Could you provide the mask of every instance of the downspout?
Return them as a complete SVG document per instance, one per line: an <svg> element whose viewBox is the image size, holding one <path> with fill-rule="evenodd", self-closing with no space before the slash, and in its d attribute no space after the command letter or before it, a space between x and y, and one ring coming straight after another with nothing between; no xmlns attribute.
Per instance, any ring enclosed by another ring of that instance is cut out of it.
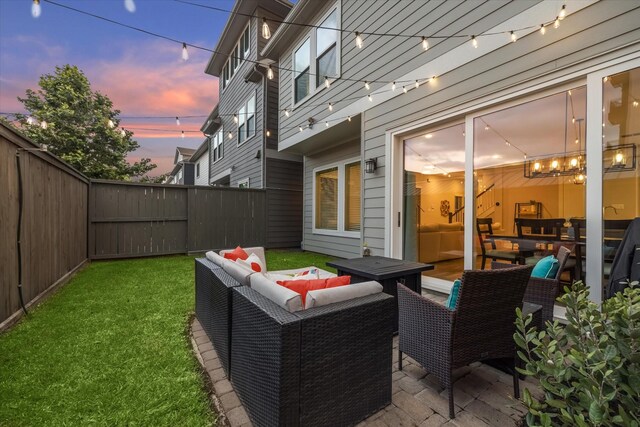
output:
<svg viewBox="0 0 640 427"><path fill-rule="evenodd" d="M268 101L267 93L268 87L267 89L268 80L266 76L266 71L260 66L254 64L254 71L258 72L262 76L263 90L262 112L263 118L263 129L262 127L263 143L261 156L262 166L262 188L265 189L267 188L266 181L266 157L267 141L266 130L268 129L267 122L267 99Z"/></svg>
<svg viewBox="0 0 640 427"><path fill-rule="evenodd" d="M26 308L24 301L22 285L22 264L21 241L22 215L23 207L23 189L20 156L20 147L16 152L16 161L18 184L18 218L16 240L18 267L18 289L19 301L22 309L27 316L29 314Z"/></svg>

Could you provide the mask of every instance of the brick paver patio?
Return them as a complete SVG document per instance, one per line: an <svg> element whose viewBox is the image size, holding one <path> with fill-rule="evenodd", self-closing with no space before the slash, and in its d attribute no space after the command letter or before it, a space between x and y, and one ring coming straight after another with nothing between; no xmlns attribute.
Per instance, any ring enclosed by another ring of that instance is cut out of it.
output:
<svg viewBox="0 0 640 427"><path fill-rule="evenodd" d="M448 401L446 391L441 388L436 378L424 370L412 359L407 356L403 357L403 371L397 371L397 337L394 337L392 388L392 403L363 421L358 426L489 426L509 427L519 425L526 411L522 403L513 398L512 377L494 368L478 363L454 371L455 382L454 393L456 408L456 418L450 421L448 417ZM191 328L194 349L213 386L212 400L226 424L232 426L251 426L251 422L232 385L226 377L214 348L199 322L194 318ZM540 390L530 378L520 382L521 389L528 388L534 396L539 395ZM435 300L441 297L431 295Z"/></svg>

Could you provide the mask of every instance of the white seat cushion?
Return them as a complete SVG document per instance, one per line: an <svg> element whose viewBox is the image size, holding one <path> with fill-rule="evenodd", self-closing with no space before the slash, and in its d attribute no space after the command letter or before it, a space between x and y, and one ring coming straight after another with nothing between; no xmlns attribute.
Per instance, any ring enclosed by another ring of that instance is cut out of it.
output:
<svg viewBox="0 0 640 427"><path fill-rule="evenodd" d="M382 285L375 281L368 281L370 282L365 282L331 288L308 291L306 298L305 309L322 306L334 303L348 300L364 296L382 292L383 288Z"/></svg>
<svg viewBox="0 0 640 427"><path fill-rule="evenodd" d="M253 289L287 311L292 312L303 310L301 295L294 291L279 285L268 279L263 274L253 274L250 278L251 288Z"/></svg>
<svg viewBox="0 0 640 427"><path fill-rule="evenodd" d="M287 278L283 279L280 278L276 280L292 280L293 276L298 273L308 270L312 268L316 268L318 267L312 266L308 266L310 267L305 267L301 268L285 270L280 270L269 273L272 274L276 274L284 276L288 276ZM338 275L319 268L318 269L319 273L319 278L322 279L334 277ZM300 277L296 280L302 280L305 278Z"/></svg>

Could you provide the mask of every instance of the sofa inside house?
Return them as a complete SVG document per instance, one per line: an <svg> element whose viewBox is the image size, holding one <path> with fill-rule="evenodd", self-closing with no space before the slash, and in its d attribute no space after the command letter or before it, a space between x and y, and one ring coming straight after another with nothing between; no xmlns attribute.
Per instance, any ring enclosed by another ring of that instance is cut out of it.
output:
<svg viewBox="0 0 640 427"><path fill-rule="evenodd" d="M263 248L247 248L246 251L257 266L224 258L226 251L208 252L206 258L196 259L196 315L211 340L229 379L255 425L353 425L389 404L391 400L392 331L394 298L382 292L382 286L375 281L307 291L305 296L276 283L312 272L312 277L336 278L334 274L312 267L293 270L267 272Z"/></svg>
<svg viewBox="0 0 640 427"><path fill-rule="evenodd" d="M464 231L462 223L431 223L427 224L421 224L418 229L419 261L429 263L453 259L463 258L464 254Z"/></svg>

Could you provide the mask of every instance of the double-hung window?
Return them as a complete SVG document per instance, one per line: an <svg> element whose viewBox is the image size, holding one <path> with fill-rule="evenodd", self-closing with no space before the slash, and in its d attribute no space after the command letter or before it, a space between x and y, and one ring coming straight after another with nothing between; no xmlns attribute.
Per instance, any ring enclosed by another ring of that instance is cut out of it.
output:
<svg viewBox="0 0 640 427"><path fill-rule="evenodd" d="M330 81L339 76L340 41L339 32L339 11L337 7L317 22L318 28L313 29L307 38L293 52L294 105L298 103L324 87L325 79Z"/></svg>
<svg viewBox="0 0 640 427"><path fill-rule="evenodd" d="M248 139L254 136L256 131L255 104L255 93L240 109L238 113L238 145L240 145Z"/></svg>
<svg viewBox="0 0 640 427"><path fill-rule="evenodd" d="M319 234L343 235L353 237L358 237L361 229L361 162L357 159L352 159L343 162L314 170L313 197L313 232Z"/></svg>
<svg viewBox="0 0 640 427"><path fill-rule="evenodd" d="M211 137L211 141L212 161L214 163L221 159L223 156L223 144L224 140L222 127L216 134Z"/></svg>
<svg viewBox="0 0 640 427"><path fill-rule="evenodd" d="M246 28L230 54L228 59L223 68L222 73L222 88L225 89L237 70L248 57L250 53L250 23Z"/></svg>

